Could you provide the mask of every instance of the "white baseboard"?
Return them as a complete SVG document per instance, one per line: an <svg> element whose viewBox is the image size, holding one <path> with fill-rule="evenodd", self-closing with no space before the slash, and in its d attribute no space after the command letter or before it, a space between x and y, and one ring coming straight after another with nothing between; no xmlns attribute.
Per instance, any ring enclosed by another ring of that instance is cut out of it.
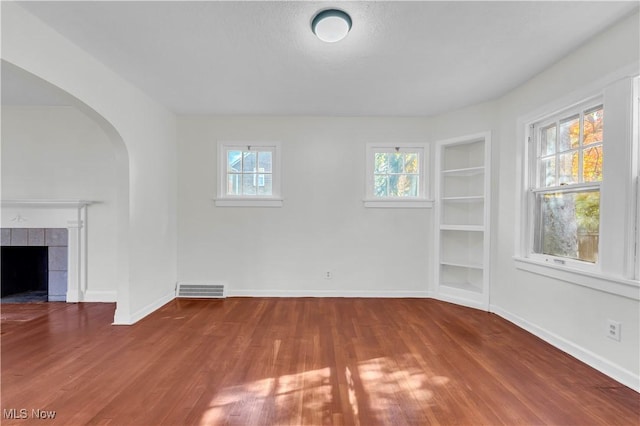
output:
<svg viewBox="0 0 640 426"><path fill-rule="evenodd" d="M640 392L640 377L600 356L568 340L530 322L495 305L490 305L490 311L511 322L523 329L531 333L557 348L574 357L637 392Z"/></svg>
<svg viewBox="0 0 640 426"><path fill-rule="evenodd" d="M152 313L172 300L175 299L175 289L172 289L169 293L135 312L130 314L124 313L124 314L116 309L116 314L114 320L113 325L131 325L139 321L148 315Z"/></svg>
<svg viewBox="0 0 640 426"><path fill-rule="evenodd" d="M451 303L476 309L484 311L488 311L488 307L484 303L471 299L464 298L451 295L438 294L434 294L434 295L430 297L434 298L434 299Z"/></svg>
<svg viewBox="0 0 640 426"><path fill-rule="evenodd" d="M94 302L111 303L117 301L117 291L106 291L92 290L88 290L84 293L83 302Z"/></svg>
<svg viewBox="0 0 640 426"><path fill-rule="evenodd" d="M431 292L425 291L356 291L334 290L287 290L243 289L227 289L227 297L334 297L357 298L427 298L431 297Z"/></svg>

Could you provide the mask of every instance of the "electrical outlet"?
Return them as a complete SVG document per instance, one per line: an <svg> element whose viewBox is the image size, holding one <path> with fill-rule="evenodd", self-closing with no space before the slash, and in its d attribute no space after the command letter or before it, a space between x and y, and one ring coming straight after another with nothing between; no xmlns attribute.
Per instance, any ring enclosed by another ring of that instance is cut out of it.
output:
<svg viewBox="0 0 640 426"><path fill-rule="evenodd" d="M328 280L332 279L332 272L330 271L326 271L324 277L324 278Z"/></svg>
<svg viewBox="0 0 640 426"><path fill-rule="evenodd" d="M617 341L621 341L621 323L610 319L608 319L607 322L607 328L606 332L608 337L612 339Z"/></svg>

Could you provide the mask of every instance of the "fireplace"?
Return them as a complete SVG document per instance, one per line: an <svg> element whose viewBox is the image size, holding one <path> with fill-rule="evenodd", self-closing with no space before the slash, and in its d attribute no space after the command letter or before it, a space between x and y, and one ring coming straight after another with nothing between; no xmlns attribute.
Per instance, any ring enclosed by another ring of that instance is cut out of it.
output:
<svg viewBox="0 0 640 426"><path fill-rule="evenodd" d="M4 246L0 248L2 269L1 270L1 287L0 296L4 297L18 294L36 292L44 292L48 295L48 250L46 247L10 246Z"/></svg>
<svg viewBox="0 0 640 426"><path fill-rule="evenodd" d="M2 228L2 281L1 289L2 297L15 294L31 292L43 292L47 301L66 301L68 268L68 229L50 228Z"/></svg>
<svg viewBox="0 0 640 426"><path fill-rule="evenodd" d="M60 200L3 200L1 222L3 268L2 285L4 294L5 269L4 256L15 256L10 249L20 247L29 252L33 246L46 250L46 270L48 301L83 302L86 289L87 253L87 206L92 203L88 201ZM24 272L13 272L14 275L24 276ZM5 246L9 254L5 255Z"/></svg>

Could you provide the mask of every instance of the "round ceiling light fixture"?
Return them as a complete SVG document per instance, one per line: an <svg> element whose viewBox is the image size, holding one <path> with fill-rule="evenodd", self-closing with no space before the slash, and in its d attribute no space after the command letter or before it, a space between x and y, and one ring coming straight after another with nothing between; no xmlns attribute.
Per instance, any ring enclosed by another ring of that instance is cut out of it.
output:
<svg viewBox="0 0 640 426"><path fill-rule="evenodd" d="M336 42L343 39L347 35L350 30L352 25L352 21L349 15L344 11L336 9L328 9L319 12L312 20L312 29L314 34L321 40L327 42Z"/></svg>

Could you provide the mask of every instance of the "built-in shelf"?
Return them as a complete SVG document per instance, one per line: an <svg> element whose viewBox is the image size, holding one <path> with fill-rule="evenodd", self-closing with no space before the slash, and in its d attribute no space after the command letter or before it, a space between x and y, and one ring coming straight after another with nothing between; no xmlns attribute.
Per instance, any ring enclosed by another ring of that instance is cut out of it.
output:
<svg viewBox="0 0 640 426"><path fill-rule="evenodd" d="M436 278L436 295L444 299L470 306L488 309L489 226L488 219L489 215L490 133L475 135L438 142L436 146L436 250L437 257Z"/></svg>

